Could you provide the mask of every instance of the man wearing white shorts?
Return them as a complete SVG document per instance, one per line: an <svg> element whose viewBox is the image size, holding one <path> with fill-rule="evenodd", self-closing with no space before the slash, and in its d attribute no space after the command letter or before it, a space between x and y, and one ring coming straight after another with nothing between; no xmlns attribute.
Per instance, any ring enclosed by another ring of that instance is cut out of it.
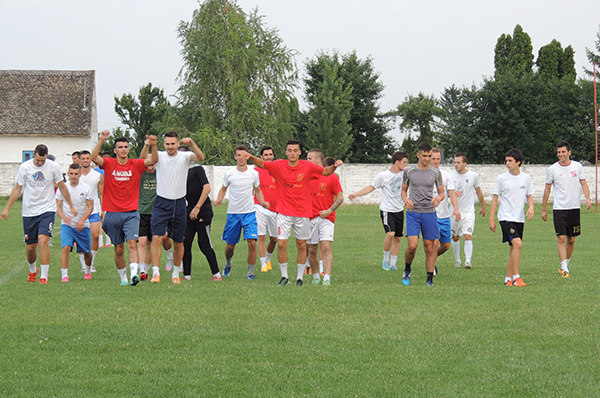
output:
<svg viewBox="0 0 600 398"><path fill-rule="evenodd" d="M548 168L545 188L543 199L541 217L546 222L548 218L546 208L552 186L554 186L553 214L555 231L558 239L558 251L560 263L559 273L563 278L567 278L571 275L568 267L574 248L575 237L581 234L580 215L580 185L586 198L586 209L591 209L591 203L589 189L585 179L582 163L570 160L571 152L569 144L563 140L556 144L558 161Z"/></svg>
<svg viewBox="0 0 600 398"><path fill-rule="evenodd" d="M264 197L264 200L270 204L268 209L262 206L255 195L254 201L256 212L258 235L257 248L259 257L261 264L261 272L267 272L272 269L271 262L271 258L277 244L277 214L276 210L277 196L277 186L275 180L265 168L254 167L254 169L259 173L260 187ZM260 158L265 161L272 161L274 158L274 152L272 147L268 146L264 146L260 151ZM266 246L266 236L269 235L269 242Z"/></svg>
<svg viewBox="0 0 600 398"><path fill-rule="evenodd" d="M323 269L324 273L323 286L329 286L331 277L333 258L332 249L332 245L334 234L335 211L343 202L343 193L339 179L335 173L328 176L321 175L318 179L314 179L310 181L310 193L312 201L312 214L310 223L311 233L308 242L308 255L313 278L313 285L320 284L320 277L318 259L318 249L320 243L323 256ZM312 162L320 166L329 166L334 163L334 159L330 158L324 159L324 153L318 149L314 149L308 152L307 159Z"/></svg>
<svg viewBox="0 0 600 398"><path fill-rule="evenodd" d="M96 272L94 265L95 258L99 247L99 238L101 231L101 204L100 199L103 195L104 177L101 173L91 168L91 153L87 150L83 150L80 155L81 167L81 175L79 181L86 184L91 188L94 199L94 205L92 213L89 218L91 237L91 253L92 257L91 268L91 272ZM81 252L79 256L83 272L86 265L83 253Z"/></svg>
<svg viewBox="0 0 600 398"><path fill-rule="evenodd" d="M455 155L455 170L450 176L455 189L455 194L457 199L458 207L461 216L459 220L452 218L452 247L454 254L456 267L462 267L460 251L460 237L464 236L465 268L470 269L472 266L473 245L472 236L475 224L475 213L474 198L476 193L481 205L480 215L485 217L486 211L484 197L480 186L480 182L478 174L467 169L467 158L464 153L460 152ZM452 210L454 213L454 205Z"/></svg>
<svg viewBox="0 0 600 398"><path fill-rule="evenodd" d="M283 286L287 285L289 281L287 266L288 260L287 245L293 227L298 251L297 257L298 277L296 284L301 286L307 257L306 246L306 241L309 237L310 229L309 217L312 211L312 202L305 199L309 198L309 181L321 174L326 175L332 174L338 166L344 163L340 160L336 161L334 165L325 168L318 166L311 162L300 159L301 152L299 140L288 140L286 147L287 160L281 159L270 162L266 162L259 158L248 153L245 154L246 159L251 159L256 166L267 169L275 179L280 191L277 204L278 218L278 233L277 237L278 257L282 277L278 285Z"/></svg>

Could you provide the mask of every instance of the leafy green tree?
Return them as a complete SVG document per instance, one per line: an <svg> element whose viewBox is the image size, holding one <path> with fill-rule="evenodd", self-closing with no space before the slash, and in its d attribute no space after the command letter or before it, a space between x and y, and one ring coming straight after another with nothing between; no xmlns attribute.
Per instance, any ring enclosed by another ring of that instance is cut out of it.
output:
<svg viewBox="0 0 600 398"><path fill-rule="evenodd" d="M108 139L104 142L101 148L101 152L108 153L113 157L115 156L114 149L115 143L115 139L122 136L126 137L130 143L135 142L135 136L130 130L126 129L125 130L120 127L116 127L112 132ZM130 145L130 157L135 158L139 157L140 151L141 153L141 148L135 147L132 145Z"/></svg>
<svg viewBox="0 0 600 398"><path fill-rule="evenodd" d="M596 72L597 76L599 72L598 72L600 65L600 27L596 34L595 49L586 47L586 55L589 62L592 65L595 61L596 67ZM589 77L593 76L593 68L584 68L585 72Z"/></svg>
<svg viewBox="0 0 600 398"><path fill-rule="evenodd" d="M495 49L495 56L494 60L495 70L495 77L505 74L510 73L518 75L531 74L533 65L533 49L530 36L524 31L520 25L516 25L512 36L508 34L502 34L498 40Z"/></svg>
<svg viewBox="0 0 600 398"><path fill-rule="evenodd" d="M416 161L416 152L415 148L422 142L427 142L434 145L434 133L433 126L435 122L435 118L441 114L441 109L439 108L437 99L433 96L430 96L420 93L416 96L409 95L402 104L397 107L396 114L402 118L400 125L400 129L418 133L417 138L413 138L409 133L402 144L402 148L409 153L409 157L410 161Z"/></svg>
<svg viewBox="0 0 600 398"><path fill-rule="evenodd" d="M574 84L576 76L574 57L574 53L572 47L568 46L563 50L561 43L556 40L552 40L552 42L540 48L538 58L536 62L538 75L545 80L554 79L561 79L565 78L569 80Z"/></svg>
<svg viewBox="0 0 600 398"><path fill-rule="evenodd" d="M184 64L179 76L180 86L178 90L180 111L179 115L184 126L198 137L207 157L218 163L229 164L233 162L233 147L237 144L246 144L254 151L264 144L279 146L294 134L289 105L297 79L297 73L293 50L287 49L276 30L266 27L256 9L247 15L234 1L222 0L205 0L194 13L191 21L180 23L178 30Z"/></svg>

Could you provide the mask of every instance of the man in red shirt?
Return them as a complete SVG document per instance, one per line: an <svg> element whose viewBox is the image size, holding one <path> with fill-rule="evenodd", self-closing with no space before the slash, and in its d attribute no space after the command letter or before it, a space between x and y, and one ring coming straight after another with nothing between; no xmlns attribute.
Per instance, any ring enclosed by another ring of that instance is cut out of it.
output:
<svg viewBox="0 0 600 398"><path fill-rule="evenodd" d="M131 285L135 286L139 282L137 244L139 228L139 217L138 208L140 179L147 166L155 164L158 160L157 136L152 135L148 136L145 145L151 144L152 150L151 157L144 159L129 159L129 144L126 137L117 137L114 150L117 158L103 158L99 156L102 145L111 133L107 130L103 130L99 140L92 153L92 159L100 168L105 170L105 180L102 204L103 222L103 229L109 236L114 246L115 256L115 261L121 280L121 285L128 285L126 265L124 254L124 242L127 241L131 276Z"/></svg>
<svg viewBox="0 0 600 398"><path fill-rule="evenodd" d="M270 204L269 210L261 205L257 197L254 198L256 212L258 235L257 247L261 266L261 272L267 272L272 269L271 264L271 257L277 243L277 212L276 208L277 196L277 188L276 181L267 170L263 168L255 167L255 170L259 173L260 188L264 196L264 200ZM260 158L265 161L274 161L274 151L272 147L268 146L263 146L260 151ZM266 246L266 235L269 234L269 242Z"/></svg>
<svg viewBox="0 0 600 398"><path fill-rule="evenodd" d="M246 159L250 159L257 166L265 169L275 178L279 192L277 199L277 239L278 257L282 277L278 285L283 287L289 283L289 279L287 267L288 259L287 249L289 236L293 227L298 252L297 257L298 277L296 283L299 287L303 284L302 277L304 272L307 255L306 248L306 241L309 237L310 229L310 218L312 214L312 202L308 200L310 193L309 181L321 175L331 175L337 167L343 164L342 160L337 160L334 165L324 168L308 161L300 159L301 152L299 140L288 140L286 147L287 160L281 159L270 162L261 159L248 153L245 154Z"/></svg>

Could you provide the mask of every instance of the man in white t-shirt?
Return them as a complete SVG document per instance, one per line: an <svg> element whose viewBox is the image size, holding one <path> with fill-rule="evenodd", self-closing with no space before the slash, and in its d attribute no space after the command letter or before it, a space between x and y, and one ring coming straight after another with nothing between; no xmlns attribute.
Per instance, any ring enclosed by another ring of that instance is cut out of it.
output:
<svg viewBox="0 0 600 398"><path fill-rule="evenodd" d="M570 160L571 152L569 144L563 140L556 144L558 161L548 168L547 172L546 185L543 197L541 216L545 222L548 218L546 208L552 186L554 187L553 215L555 232L558 239L557 245L560 264L559 274L565 279L571 275L568 267L574 248L575 238L580 235L581 230L580 217L580 185L586 198L586 207L589 211L591 207L590 193L585 178L582 163Z"/></svg>
<svg viewBox="0 0 600 398"><path fill-rule="evenodd" d="M91 279L91 266L92 262L91 245L91 237L89 217L94 209L94 200L96 197L93 193L93 189L88 185L80 181L81 171L81 164L74 163L69 166L68 175L69 181L66 185L68 189L74 205L78 212L76 216L71 213L68 208L63 202L64 197L60 191L56 192L57 213L61 219L61 257L60 261L62 282L69 282L68 274L69 256L75 242L77 246L77 252L84 257L84 279L87 280Z"/></svg>
<svg viewBox="0 0 600 398"><path fill-rule="evenodd" d="M254 196L256 195L261 206L268 208L270 203L265 202L260 186L259 173L254 169L249 169L247 165L247 158L243 155L249 151L245 145L236 146L235 152L236 168L226 172L223 180L223 184L214 203L218 207L222 202L228 189L230 190L226 224L221 238L226 242L225 254L226 262L222 275L227 278L230 274L235 247L239 240L243 228L244 238L247 242L248 246L247 265L248 263L247 279L255 280L254 272L257 255L257 248L256 244L258 237L257 222L255 212Z"/></svg>
<svg viewBox="0 0 600 398"><path fill-rule="evenodd" d="M444 191L444 198L436 208L436 213L440 233L439 240L436 240L436 249L438 257L444 253L449 249L452 236L451 229L451 213L455 220L460 221L461 215L458 209L457 201L452 180L449 177L449 173L440 169L441 157L441 152L439 148L432 148L431 165L441 171ZM434 268L434 277L438 274L437 262ZM433 196L437 196L437 186L433 192ZM450 212L449 203L452 203L453 213Z"/></svg>
<svg viewBox="0 0 600 398"><path fill-rule="evenodd" d="M519 171L523 160L523 155L519 149L510 149L505 156L508 171L497 178L493 192L493 199L490 207L489 228L496 233L496 226L494 218L499 200L498 220L501 226L503 235L503 242L509 242L509 258L507 264L507 271L504 284L508 286L515 286L522 287L526 286L520 275L520 258L523 242L523 234L525 218L524 205L528 203L527 220L531 220L534 215L533 188L529 174Z"/></svg>
<svg viewBox="0 0 600 398"><path fill-rule="evenodd" d="M15 185L4 209L0 215L1 219L7 220L10 209L23 192L22 210L23 224L26 246L26 255L29 267L29 273L28 282L35 282L38 270L36 266L38 255L37 251L39 246L39 256L41 273L40 278L41 285L47 283L50 257L49 241L52 235L56 212L56 205L54 185L60 190L71 209L72 214L77 215L77 211L74 207L67 188L64 183L62 173L59 166L53 161L47 159L48 149L46 145L42 144L35 147L33 158L21 164L18 169Z"/></svg>
<svg viewBox="0 0 600 398"><path fill-rule="evenodd" d="M471 171L467 169L467 158L464 153L460 152L455 155L455 171L449 175L454 187L459 211L461 216L460 219L453 218L451 227L452 231L452 247L454 254L456 267L461 267L460 242L460 237L464 236L465 268L470 269L472 266L473 245L472 236L475 224L475 208L474 203L476 194L481 205L480 216L486 216L486 208L483 194L480 186L479 175L475 172ZM454 205L451 211L455 211Z"/></svg>
<svg viewBox="0 0 600 398"><path fill-rule="evenodd" d="M392 165L389 170L377 174L372 184L368 185L359 191L348 195L349 199L352 200L370 193L377 189L381 189L380 215L386 235L383 244L383 259L382 266L384 270L397 270L397 260L400 249L400 242L403 235L404 209L404 203L401 196L403 177L403 172L407 165L408 161L408 153L399 151L392 155Z"/></svg>
<svg viewBox="0 0 600 398"><path fill-rule="evenodd" d="M204 160L204 155L195 142L190 138L182 138L180 142L176 132L166 132L164 139L164 146L167 151L159 151L156 167L157 194L152 214L151 224L152 238L151 250L152 254L153 276L150 283L158 283L160 279L159 273L161 258L163 237L168 233L173 242L173 265L172 282L176 284L180 283L180 274L183 270L182 264L187 218L187 206L185 198L187 190L187 179L189 168L192 163ZM191 148L192 152L177 151L180 143ZM141 156L145 157L147 154L143 152Z"/></svg>
<svg viewBox="0 0 600 398"><path fill-rule="evenodd" d="M104 177L101 173L91 168L91 153L87 150L83 150L80 155L81 173L79 181L86 184L91 188L94 199L94 207L92 213L89 218L91 235L91 253L92 257L91 272L95 272L94 263L99 246L99 238L101 231L101 214L102 212L100 199L103 193ZM80 253L80 260L83 271L86 264L83 253Z"/></svg>

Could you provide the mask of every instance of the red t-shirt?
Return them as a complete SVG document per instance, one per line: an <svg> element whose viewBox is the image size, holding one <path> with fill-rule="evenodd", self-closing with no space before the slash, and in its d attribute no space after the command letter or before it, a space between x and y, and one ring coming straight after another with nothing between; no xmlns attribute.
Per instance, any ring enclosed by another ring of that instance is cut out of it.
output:
<svg viewBox="0 0 600 398"><path fill-rule="evenodd" d="M342 191L341 185L337 174L332 174L328 176L321 175L318 179L314 179L310 181L310 193L312 200L312 214L311 219L318 217L320 211L329 209L334 202L337 194ZM326 218L335 224L335 211Z"/></svg>
<svg viewBox="0 0 600 398"><path fill-rule="evenodd" d="M254 169L258 172L259 176L260 184L260 188L263 194L265 201L270 203L269 211L277 212L276 208L277 200L276 180L271 175L266 169L255 167ZM254 201L256 204L260 204L257 198L255 196Z"/></svg>
<svg viewBox="0 0 600 398"><path fill-rule="evenodd" d="M103 166L100 167L105 170L105 174L104 191L102 205L102 210L112 212L125 212L138 210L139 190L140 179L142 174L145 170L144 159L129 159L125 165L120 165L116 158L103 158Z"/></svg>
<svg viewBox="0 0 600 398"><path fill-rule="evenodd" d="M299 160L298 166L290 167L287 159L281 159L271 162L264 162L264 168L276 179L278 191L277 204L277 212L284 215L296 217L310 217L312 213L312 202L310 198L310 190L309 181L317 177L322 174L324 168L306 160Z"/></svg>

